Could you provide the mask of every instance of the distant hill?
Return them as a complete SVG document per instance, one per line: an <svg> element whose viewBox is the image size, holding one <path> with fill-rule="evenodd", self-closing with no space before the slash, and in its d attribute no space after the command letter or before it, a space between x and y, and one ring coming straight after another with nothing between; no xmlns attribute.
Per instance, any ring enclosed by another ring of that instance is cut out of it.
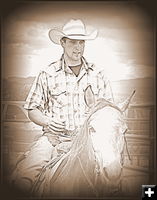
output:
<svg viewBox="0 0 157 200"><path fill-rule="evenodd" d="M10 81L11 82L15 82L28 84L32 84L32 83L35 78L36 77L26 77L28 78L20 77L10 77L6 79L4 79Z"/></svg>
<svg viewBox="0 0 157 200"><path fill-rule="evenodd" d="M153 102L154 98L155 88L155 82L153 78L141 78L137 79L133 79L116 81L111 82L111 84L115 100L118 101L124 100L128 95L130 95L133 90L136 90L136 93L132 101L138 103ZM3 80L3 100L17 100L15 101L21 100L21 101L25 100L27 96L32 85L33 81L36 78L34 77L23 78L19 77L10 77L8 78Z"/></svg>

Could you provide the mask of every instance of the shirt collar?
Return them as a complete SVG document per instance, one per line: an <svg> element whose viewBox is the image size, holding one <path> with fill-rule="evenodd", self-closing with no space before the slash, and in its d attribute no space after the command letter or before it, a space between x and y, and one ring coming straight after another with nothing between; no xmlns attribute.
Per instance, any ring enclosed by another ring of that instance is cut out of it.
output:
<svg viewBox="0 0 157 200"><path fill-rule="evenodd" d="M56 62L55 69L57 73L59 71L63 68L64 64L64 59L63 54L58 62Z"/></svg>
<svg viewBox="0 0 157 200"><path fill-rule="evenodd" d="M82 61L83 65L87 72L89 71L89 69L93 70L93 67L94 65L90 63L88 63L84 57L82 57Z"/></svg>
<svg viewBox="0 0 157 200"><path fill-rule="evenodd" d="M57 72L61 70L63 70L69 73L73 73L72 72L66 64L64 58L64 54L63 54L60 59L56 64L56 68L55 66L56 70L56 72ZM88 63L84 57L82 57L82 65L83 63L82 67L88 72L90 70L88 69L93 70L93 64Z"/></svg>

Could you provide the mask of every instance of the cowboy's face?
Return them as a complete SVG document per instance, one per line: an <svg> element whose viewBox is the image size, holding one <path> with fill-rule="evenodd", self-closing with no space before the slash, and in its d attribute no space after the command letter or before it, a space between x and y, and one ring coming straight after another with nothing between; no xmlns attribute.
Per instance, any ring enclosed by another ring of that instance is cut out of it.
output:
<svg viewBox="0 0 157 200"><path fill-rule="evenodd" d="M76 40L65 38L61 40L61 44L64 49L64 53L70 60L74 61L78 61L80 60L82 56L84 51L85 41L83 40Z"/></svg>

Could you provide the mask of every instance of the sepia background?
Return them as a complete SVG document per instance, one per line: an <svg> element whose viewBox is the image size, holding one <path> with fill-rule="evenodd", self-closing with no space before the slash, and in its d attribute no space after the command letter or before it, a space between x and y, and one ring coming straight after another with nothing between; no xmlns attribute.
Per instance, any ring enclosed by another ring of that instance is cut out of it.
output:
<svg viewBox="0 0 157 200"><path fill-rule="evenodd" d="M3 103L2 107L3 119L3 158L4 178L8 179L17 159L24 151L28 149L31 143L38 135L42 134L41 128L30 122L27 116L27 112L23 109L23 105L35 77L43 67L59 59L62 53L62 48L58 45L53 44L48 37L48 31L52 28L56 27L61 28L69 19L82 19L87 26L87 30L91 31L95 28L100 31L96 40L86 42L84 57L89 61L93 63L98 67L104 68L111 82L115 102L120 102L130 95L133 90L136 90L129 109L125 114L129 129L126 135L130 159L125 148L124 171L121 183L122 187L122 193L124 197L137 196L141 194L141 184L154 184L156 172L155 151L155 115L154 111L155 101L155 69L154 46L155 34L154 19L144 10L134 2L98 2L94 1L88 2L72 2L68 1L52 2L37 1L28 3L25 2L18 5L18 7L8 14L3 21L2 30L2 93Z"/></svg>

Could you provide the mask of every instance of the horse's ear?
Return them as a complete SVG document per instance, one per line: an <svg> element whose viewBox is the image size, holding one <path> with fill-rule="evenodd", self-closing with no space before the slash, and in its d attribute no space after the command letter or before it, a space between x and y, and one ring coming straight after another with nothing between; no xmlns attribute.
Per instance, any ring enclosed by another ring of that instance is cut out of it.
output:
<svg viewBox="0 0 157 200"><path fill-rule="evenodd" d="M124 99L126 100L118 105L118 106L122 112L125 112L128 108L132 98L134 95L136 91L135 89L127 99Z"/></svg>
<svg viewBox="0 0 157 200"><path fill-rule="evenodd" d="M94 93L92 89L91 85L87 86L87 87L84 91L84 96L85 102L88 107L92 107L95 103L95 98Z"/></svg>

